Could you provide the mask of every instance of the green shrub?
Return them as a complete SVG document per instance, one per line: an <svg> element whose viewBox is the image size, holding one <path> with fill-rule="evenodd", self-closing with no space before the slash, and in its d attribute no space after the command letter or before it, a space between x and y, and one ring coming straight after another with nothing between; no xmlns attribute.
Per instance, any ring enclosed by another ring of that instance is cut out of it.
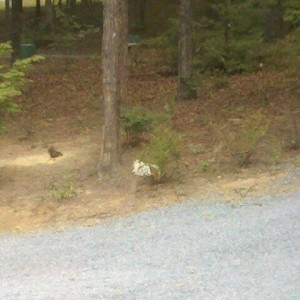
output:
<svg viewBox="0 0 300 300"><path fill-rule="evenodd" d="M248 166L251 162L252 157L262 139L266 136L269 126L269 121L264 113L260 110L259 110L249 115L242 121L240 127L235 131L231 131L227 138L227 147L230 151L230 153L235 160L239 166Z"/></svg>
<svg viewBox="0 0 300 300"><path fill-rule="evenodd" d="M162 177L173 177L172 174L176 168L179 156L180 156L179 145L181 138L179 134L166 127L157 127L151 134L149 139L149 143L145 147L142 156L143 156L142 160L147 163L156 165L159 167L160 171Z"/></svg>
<svg viewBox="0 0 300 300"><path fill-rule="evenodd" d="M155 125L165 123L169 121L169 116L165 113L157 113L140 106L136 106L131 108L127 107L123 107L121 110L121 123L122 127L125 131L127 136L127 142L131 143L138 142L143 138L145 134L149 132L153 129Z"/></svg>
<svg viewBox="0 0 300 300"><path fill-rule="evenodd" d="M179 24L178 19L174 18L169 18L169 29L160 36L153 38L145 40L142 43L143 47L159 49L161 50L156 62L157 66L168 66L172 72L176 73L178 64L178 52L179 30Z"/></svg>
<svg viewBox="0 0 300 300"><path fill-rule="evenodd" d="M270 154L270 160L272 164L277 164L281 163L281 162L283 158L283 149L281 148L276 148L272 149L272 150Z"/></svg>
<svg viewBox="0 0 300 300"><path fill-rule="evenodd" d="M268 68L282 69L286 70L287 69L295 69L295 75L299 73L299 68L300 64L298 58L300 50L300 28L299 28L287 36L282 40L278 40L276 43L269 45L264 45L264 58L263 62L268 66Z"/></svg>
<svg viewBox="0 0 300 300"><path fill-rule="evenodd" d="M23 40L34 44L38 47L58 48L64 48L73 51L74 45L77 39L81 39L91 33L98 33L100 29L90 25L80 24L75 16L71 16L66 14L62 10L55 6L55 28L52 28L50 24L46 22L41 22L37 23L35 19L29 22L27 26L23 28Z"/></svg>
<svg viewBox="0 0 300 300"><path fill-rule="evenodd" d="M29 67L33 63L39 61L44 58L40 56L33 56L33 57L21 60L15 62L11 68L9 65L4 65L0 64L0 123L4 123L2 118L5 113L10 113L18 111L19 107L13 100L13 98L22 94L21 88L26 82L25 76L25 72ZM0 43L0 56L9 54L12 50L10 44L6 43Z"/></svg>
<svg viewBox="0 0 300 300"><path fill-rule="evenodd" d="M204 73L207 72L213 73L216 71L220 71L229 74L241 73L247 71L253 71L257 70L264 57L262 52L263 44L261 39L235 39L226 43L220 38L215 38L213 37L205 41L201 50L194 60L195 68Z"/></svg>
<svg viewBox="0 0 300 300"><path fill-rule="evenodd" d="M288 22L292 27L296 27L300 25L300 6L299 1L295 0L287 0L285 4L284 21Z"/></svg>

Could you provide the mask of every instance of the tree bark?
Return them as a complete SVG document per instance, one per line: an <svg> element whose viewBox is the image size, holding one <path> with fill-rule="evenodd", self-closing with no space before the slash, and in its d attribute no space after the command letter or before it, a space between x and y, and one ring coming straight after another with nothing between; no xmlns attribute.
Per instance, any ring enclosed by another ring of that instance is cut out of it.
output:
<svg viewBox="0 0 300 300"><path fill-rule="evenodd" d="M36 0L36 18L39 19L40 19L41 15L41 1L40 0Z"/></svg>
<svg viewBox="0 0 300 300"><path fill-rule="evenodd" d="M11 38L12 46L13 50L11 60L12 58L12 63L16 61L20 56L21 36L21 32L22 28L20 15L22 2L19 0L12 0L11 18L10 27Z"/></svg>
<svg viewBox="0 0 300 300"><path fill-rule="evenodd" d="M197 97L196 96L196 91L193 86L192 81L192 21L191 4L191 0L180 0L180 26L179 49L179 63L178 70L179 76L178 81L177 100L185 100Z"/></svg>
<svg viewBox="0 0 300 300"><path fill-rule="evenodd" d="M266 16L265 28L264 37L265 42L273 42L277 39L283 38L284 36L284 17L283 19L284 14L282 2L282 0L277 0L275 4L271 5L270 6L268 12Z"/></svg>
<svg viewBox="0 0 300 300"><path fill-rule="evenodd" d="M147 1L145 0L141 0L140 6L139 9L140 10L139 15L140 19L140 23L143 29L145 28L145 19L146 5Z"/></svg>
<svg viewBox="0 0 300 300"><path fill-rule="evenodd" d="M231 5L231 0L226 0L225 3L225 8L224 25L224 38L225 44L228 44L229 39L230 23L230 13L229 13Z"/></svg>
<svg viewBox="0 0 300 300"><path fill-rule="evenodd" d="M127 23L127 1L121 0L106 0L104 3L104 19L102 45L102 75L104 107L104 120L102 146L100 155L99 176L114 174L121 162L120 145L120 104L126 94L126 69L124 65L126 65L126 57L127 49L125 52L124 47L127 47L127 29L125 27Z"/></svg>
<svg viewBox="0 0 300 300"><path fill-rule="evenodd" d="M70 0L70 6L69 10L71 14L75 14L76 10L76 3L77 5L76 0Z"/></svg>
<svg viewBox="0 0 300 300"><path fill-rule="evenodd" d="M126 103L128 94L128 68L129 64L128 49L128 40L127 42L128 36L128 0L122 0L120 6L121 4L122 16L122 29L123 31L121 35L122 40L121 45L121 50L120 48L121 53L120 66L121 71L120 74L121 77L120 86L121 99L123 103Z"/></svg>
<svg viewBox="0 0 300 300"><path fill-rule="evenodd" d="M46 18L46 28L49 34L53 32L54 24L54 20L53 5L52 0L45 0L45 4Z"/></svg>
<svg viewBox="0 0 300 300"><path fill-rule="evenodd" d="M23 0L19 0L19 12L22 13L23 11Z"/></svg>
<svg viewBox="0 0 300 300"><path fill-rule="evenodd" d="M6 24L9 24L10 16L10 0L5 0L5 20Z"/></svg>
<svg viewBox="0 0 300 300"><path fill-rule="evenodd" d="M62 7L62 0L59 0L58 3L58 7L61 11Z"/></svg>
<svg viewBox="0 0 300 300"><path fill-rule="evenodd" d="M133 16L133 20L134 26L136 30L140 30L144 29L145 25L145 14L146 4L146 0L134 0L132 4Z"/></svg>
<svg viewBox="0 0 300 300"><path fill-rule="evenodd" d="M70 9L70 1L72 0L66 0L65 5L65 12L68 13Z"/></svg>

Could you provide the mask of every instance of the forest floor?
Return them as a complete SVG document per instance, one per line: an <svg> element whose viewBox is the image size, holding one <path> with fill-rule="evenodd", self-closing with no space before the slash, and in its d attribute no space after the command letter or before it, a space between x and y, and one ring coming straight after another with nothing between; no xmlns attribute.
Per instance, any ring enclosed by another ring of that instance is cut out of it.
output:
<svg viewBox="0 0 300 300"><path fill-rule="evenodd" d="M239 202L249 196L293 191L300 186L299 178L290 185L285 185L279 190L273 187L279 179L285 177L289 169L300 165L299 151L289 149L288 144L295 136L294 124L300 125L297 112L291 122L290 113L299 111L299 79L296 75L277 71L265 70L255 73L217 79L212 77L202 81L198 99L175 103L173 115L173 128L183 136L178 178L162 184L152 185L146 180L136 178L132 173L132 161L139 158L140 148L123 147L123 163L118 177L111 180L98 180L97 171L101 140L102 110L100 62L95 58L59 59L50 57L30 70L29 77L32 81L23 91L23 96L17 99L22 111L7 118L5 132L0 141L0 232L11 231L31 231L49 228L61 228L75 225L92 225L114 216L128 214L193 198L204 198L208 195L220 196L224 201ZM140 60L135 60L137 64L130 74L128 105L140 105L161 112L176 92L176 77L159 72ZM263 111L269 122L270 131L260 147L256 148L250 165L246 168L239 168L229 152L216 152L228 130L236 130L236 123L243 122L244 117L259 110ZM53 146L64 153L62 157L51 160L47 152L48 147Z"/></svg>

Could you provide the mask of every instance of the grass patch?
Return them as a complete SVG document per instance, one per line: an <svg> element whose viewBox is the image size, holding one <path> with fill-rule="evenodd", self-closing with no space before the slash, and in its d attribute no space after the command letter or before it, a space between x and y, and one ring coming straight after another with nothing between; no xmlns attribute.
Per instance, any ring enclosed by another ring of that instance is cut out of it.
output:
<svg viewBox="0 0 300 300"><path fill-rule="evenodd" d="M73 186L72 180L68 177L65 177L62 182L58 183L51 183L52 192L51 190L50 195L50 196L56 200L61 200L70 199L76 197L77 194Z"/></svg>

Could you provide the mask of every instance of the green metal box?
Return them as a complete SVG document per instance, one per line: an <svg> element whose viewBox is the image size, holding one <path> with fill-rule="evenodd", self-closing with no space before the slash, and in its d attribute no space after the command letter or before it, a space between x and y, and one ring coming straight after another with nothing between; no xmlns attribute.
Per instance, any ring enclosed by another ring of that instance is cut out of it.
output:
<svg viewBox="0 0 300 300"><path fill-rule="evenodd" d="M37 53L36 46L32 44L21 44L20 51L20 59L23 59L31 57Z"/></svg>

